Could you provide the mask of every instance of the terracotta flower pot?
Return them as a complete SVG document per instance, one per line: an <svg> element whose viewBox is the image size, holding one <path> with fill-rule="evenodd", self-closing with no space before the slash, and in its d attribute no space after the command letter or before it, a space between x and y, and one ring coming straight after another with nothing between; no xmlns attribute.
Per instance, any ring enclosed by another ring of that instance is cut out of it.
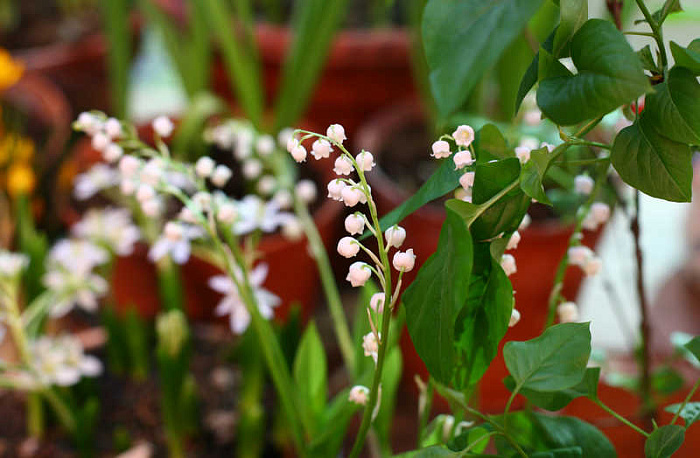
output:
<svg viewBox="0 0 700 458"><path fill-rule="evenodd" d="M519 271L510 277L515 293L516 305L522 317L518 325L509 329L501 344L498 355L484 376L479 400L482 409L488 412L502 410L510 394L501 381L508 373L502 358L502 346L508 340L528 340L542 333L548 312L548 300L558 264L568 248L568 241L573 231L573 226L563 225L557 221L535 221L521 233L522 239L514 253ZM372 152L378 159L380 166L367 175L375 197L380 215L384 215L410 197L393 178L388 176L381 168L381 156L392 136L423 125L424 119L422 112L416 105L410 105L383 112L369 120L359 131L355 139L356 145ZM445 218L445 210L439 205L427 205L405 218L400 224L408 231L404 246L413 248L417 257L416 269L404 276L404 288L414 279L420 267L436 250L440 231ZM404 374L406 382L412 384L413 374L418 373L425 379L428 370L415 352L407 332L401 337L406 370ZM582 279L582 272L577 269L571 269L567 272L563 293L568 298L575 298ZM586 233L582 242L592 248L595 244L601 232ZM426 142L423 153L428 158L430 145Z"/></svg>
<svg viewBox="0 0 700 458"><path fill-rule="evenodd" d="M264 287L280 297L283 303L274 310L276 318L285 320L292 305L300 304L303 318L308 318L312 313L321 290L319 286L319 276L314 259L310 256L305 238L294 241L286 239L278 233L263 236L258 247L262 262L268 264L269 270ZM161 308L159 296L156 266L147 259L147 247L141 244L131 256L117 258L113 277L113 293L118 309L125 310L134 305L142 317L153 318ZM205 260L192 256L189 261L180 267L186 310L192 320L214 320L214 310L222 296L208 286L209 277L223 273L221 269ZM312 215L324 244L329 247L337 237L343 209L342 204L323 198L324 183L330 180L331 172L325 163L313 161L306 166L315 167L317 172L320 204ZM75 159L83 171L100 160L100 154L92 149L87 139L81 139L76 148ZM150 127L139 128L141 138L150 139ZM74 209L70 219L74 221L78 219L78 212Z"/></svg>

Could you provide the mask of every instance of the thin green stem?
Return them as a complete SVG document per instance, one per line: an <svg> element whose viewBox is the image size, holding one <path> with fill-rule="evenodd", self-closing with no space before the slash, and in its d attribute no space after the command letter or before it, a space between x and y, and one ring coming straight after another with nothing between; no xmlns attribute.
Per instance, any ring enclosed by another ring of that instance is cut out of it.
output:
<svg viewBox="0 0 700 458"><path fill-rule="evenodd" d="M646 6L643 0L635 0L638 6L653 32L653 36L659 49L661 59L661 63L664 70L667 68L668 62L665 46L663 42L663 36L661 26L656 21Z"/></svg>
<svg viewBox="0 0 700 458"><path fill-rule="evenodd" d="M683 410L690 400L695 392L700 386L700 379L698 379L682 403L679 407L679 408L674 415L674 416L670 424L673 425L677 420L682 410Z"/></svg>
<svg viewBox="0 0 700 458"><path fill-rule="evenodd" d="M45 397L64 426L71 434L75 434L77 427L75 419L67 405L52 389L48 388L38 392Z"/></svg>
<svg viewBox="0 0 700 458"><path fill-rule="evenodd" d="M43 407L41 401L41 397L36 393L28 393L27 398L27 426L28 432L31 437L38 438L42 437L44 432L44 422Z"/></svg>
<svg viewBox="0 0 700 458"><path fill-rule="evenodd" d="M354 347L341 300L340 295L323 241L311 217L305 204L299 199L295 199L295 211L303 228L318 268L323 288L327 301L340 351L351 379L355 374L355 356Z"/></svg>
<svg viewBox="0 0 700 458"><path fill-rule="evenodd" d="M593 401L604 410L608 413L614 417L619 421L648 438L650 434L643 430L619 414L601 401L602 400L596 399L598 400Z"/></svg>
<svg viewBox="0 0 700 458"><path fill-rule="evenodd" d="M595 147L608 150L611 150L612 146L612 145L607 144L598 142L582 140L577 140L572 144L578 145Z"/></svg>

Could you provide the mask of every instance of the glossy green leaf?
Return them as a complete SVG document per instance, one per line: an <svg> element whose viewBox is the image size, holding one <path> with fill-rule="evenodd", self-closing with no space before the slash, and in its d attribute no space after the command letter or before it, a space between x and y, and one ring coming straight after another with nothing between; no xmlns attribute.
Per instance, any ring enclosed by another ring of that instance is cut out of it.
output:
<svg viewBox="0 0 700 458"><path fill-rule="evenodd" d="M643 115L649 118L664 136L679 143L700 144L700 91L700 84L689 70L681 67L674 67L668 74L666 81L655 86L655 92L647 96Z"/></svg>
<svg viewBox="0 0 700 458"><path fill-rule="evenodd" d="M486 162L495 159L504 159L510 157L515 157L514 150L508 146L506 139L498 128L493 124L488 123L484 125L476 134L474 145L476 150L479 162Z"/></svg>
<svg viewBox="0 0 700 458"><path fill-rule="evenodd" d="M643 113L636 123L624 129L618 134L613 143L611 153L611 163L625 182L651 196L671 201L684 202L689 202L691 198L691 187L693 174L691 159L692 154L689 145L676 142L665 137L658 127Z"/></svg>
<svg viewBox="0 0 700 458"><path fill-rule="evenodd" d="M466 302L468 291L468 282L454 279L468 279L471 273L473 250L471 236L464 221L455 213L447 208L447 215L441 231L436 252L427 260L403 295L406 313L406 324L413 343L417 352L434 378L443 383L450 383L454 369L454 338L455 318Z"/></svg>
<svg viewBox="0 0 700 458"><path fill-rule="evenodd" d="M562 409L574 399L581 397L586 397L593 399L597 399L597 387L600 374L600 368L587 368L584 377L580 383L570 388L559 391L546 392L527 389L521 389L520 394L527 398L532 404L543 409L551 411L557 411ZM507 388L512 391L516 385L515 381L511 375L504 379L504 383Z"/></svg>
<svg viewBox="0 0 700 458"><path fill-rule="evenodd" d="M659 24L663 24L663 23L669 14L683 11L679 0L666 0L661 8L653 13L652 14L653 19Z"/></svg>
<svg viewBox="0 0 700 458"><path fill-rule="evenodd" d="M684 345L685 348L693 354L698 361L700 361L700 336L697 336Z"/></svg>
<svg viewBox="0 0 700 458"><path fill-rule="evenodd" d="M445 118L458 109L464 102L486 70L494 65L502 53L521 32L542 3L542 0L502 0L494 2L484 2L480 0L430 0L424 11L422 29L427 60L431 71L430 76L431 88L439 110Z"/></svg>
<svg viewBox="0 0 700 458"><path fill-rule="evenodd" d="M524 388L540 391L558 391L575 386L583 379L591 352L589 323L565 323L550 327L543 334L536 338L525 342L518 342L514 341L506 343L503 352L506 365L519 388Z"/></svg>
<svg viewBox="0 0 700 458"><path fill-rule="evenodd" d="M554 449L542 452L538 452L531 455L530 454L530 458L582 458L582 451L580 447L574 446L576 447L570 447Z"/></svg>
<svg viewBox="0 0 700 458"><path fill-rule="evenodd" d="M560 0L560 11L561 19L555 35L552 51L552 55L559 56L561 52L569 43L577 31L588 19L588 0Z"/></svg>
<svg viewBox="0 0 700 458"><path fill-rule="evenodd" d="M679 416L684 419L686 427L687 428L700 419L700 402L688 402L680 412ZM666 407L665 410L675 415L678 410L681 406L680 402Z"/></svg>
<svg viewBox="0 0 700 458"><path fill-rule="evenodd" d="M476 426L471 428L449 441L448 446L451 450L457 451L461 451L469 447L472 454L478 454L483 452L489 444L490 440L488 436L489 431L485 427Z"/></svg>
<svg viewBox="0 0 700 458"><path fill-rule="evenodd" d="M700 75L700 38L693 40L686 49L671 40L670 47L676 66L688 68L695 76Z"/></svg>
<svg viewBox="0 0 700 458"><path fill-rule="evenodd" d="M667 458L671 456L680 448L684 441L685 437L685 431L683 427L679 425L665 425L653 431L646 441L645 446L645 458Z"/></svg>
<svg viewBox="0 0 700 458"><path fill-rule="evenodd" d="M397 224L407 216L426 204L445 195L454 190L459 186L459 179L463 172L456 170L452 159L448 158L442 162L440 166L420 188L418 191L400 205L380 219L380 224L383 230Z"/></svg>
<svg viewBox="0 0 700 458"><path fill-rule="evenodd" d="M474 265L469 288L469 295L466 307L461 311L456 321L455 335L457 355L455 369L454 385L458 390L473 385L479 381L498 352L498 347L507 330L513 307L513 293L511 283L498 262L490 256L490 243L479 243L474 246Z"/></svg>
<svg viewBox="0 0 700 458"><path fill-rule="evenodd" d="M543 77L540 73L540 82L537 94L537 102L544 114L559 125L572 125L607 113L647 92L650 87L639 60L622 33L618 31L612 23L598 19L590 19L575 34L571 42L571 57L579 73L566 76Z"/></svg>
<svg viewBox="0 0 700 458"><path fill-rule="evenodd" d="M544 190L542 183L550 161L550 155L547 148L542 148L537 150L531 151L530 160L523 165L521 175L520 186L525 194L543 204L552 205Z"/></svg>
<svg viewBox="0 0 700 458"><path fill-rule="evenodd" d="M497 236L502 233L509 233L516 230L531 202L530 198L526 195L516 186L493 204L484 210L471 226L472 234L475 241L487 240ZM508 158L498 161L478 164L475 169L475 179L472 199L475 206L481 205L493 198L509 185L519 179L520 173L520 161L516 158Z"/></svg>
<svg viewBox="0 0 700 458"><path fill-rule="evenodd" d="M326 403L327 389L327 370L325 353L320 336L313 321L308 326L301 339L293 365L293 374L296 385L296 393L300 400L300 404L308 407L315 420L323 411Z"/></svg>
<svg viewBox="0 0 700 458"><path fill-rule="evenodd" d="M521 81L516 100L515 112L517 113L525 97L532 88L538 82L539 55L539 51L527 69ZM541 45L541 48L551 53L553 48L553 42L557 29L555 29Z"/></svg>
<svg viewBox="0 0 700 458"><path fill-rule="evenodd" d="M616 451L610 442L604 434L593 426L577 418L561 416L554 417L540 414L534 414L537 423L544 433L545 439L551 447L563 448L566 447L579 447L581 451L581 457L586 458L613 458L617 457Z"/></svg>

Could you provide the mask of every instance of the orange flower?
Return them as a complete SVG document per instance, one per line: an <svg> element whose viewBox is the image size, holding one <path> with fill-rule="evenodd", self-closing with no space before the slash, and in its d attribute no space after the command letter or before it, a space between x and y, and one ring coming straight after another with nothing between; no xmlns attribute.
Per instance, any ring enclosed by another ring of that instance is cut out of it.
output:
<svg viewBox="0 0 700 458"><path fill-rule="evenodd" d="M10 196L14 197L31 194L35 187L36 183L36 177L31 167L25 164L17 163L11 166L7 171L7 191Z"/></svg>
<svg viewBox="0 0 700 458"><path fill-rule="evenodd" d="M8 51L0 47L0 93L4 91L16 83L21 77L24 71L24 65L12 59L12 57Z"/></svg>

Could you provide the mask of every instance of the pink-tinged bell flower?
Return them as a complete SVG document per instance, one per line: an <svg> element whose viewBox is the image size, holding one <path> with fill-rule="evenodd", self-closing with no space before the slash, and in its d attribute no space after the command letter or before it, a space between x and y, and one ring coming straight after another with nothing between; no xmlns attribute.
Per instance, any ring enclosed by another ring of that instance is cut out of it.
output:
<svg viewBox="0 0 700 458"><path fill-rule="evenodd" d="M433 143L431 148L432 152L431 156L437 159L447 158L451 155L450 146L448 142L443 140L438 140Z"/></svg>
<svg viewBox="0 0 700 458"><path fill-rule="evenodd" d="M452 135L454 139L456 144L460 146L467 147L473 142L475 138L475 134L473 128L467 125L460 125Z"/></svg>
<svg viewBox="0 0 700 458"><path fill-rule="evenodd" d="M355 262L350 266L348 274L345 279L350 282L353 287L359 287L364 285L368 281L371 276L371 270L369 265L363 262Z"/></svg>
<svg viewBox="0 0 700 458"><path fill-rule="evenodd" d="M393 260L393 264L394 268L398 271L405 272L409 272L414 269L416 257L412 249L408 249L407 251L403 252L398 252L394 254Z"/></svg>

